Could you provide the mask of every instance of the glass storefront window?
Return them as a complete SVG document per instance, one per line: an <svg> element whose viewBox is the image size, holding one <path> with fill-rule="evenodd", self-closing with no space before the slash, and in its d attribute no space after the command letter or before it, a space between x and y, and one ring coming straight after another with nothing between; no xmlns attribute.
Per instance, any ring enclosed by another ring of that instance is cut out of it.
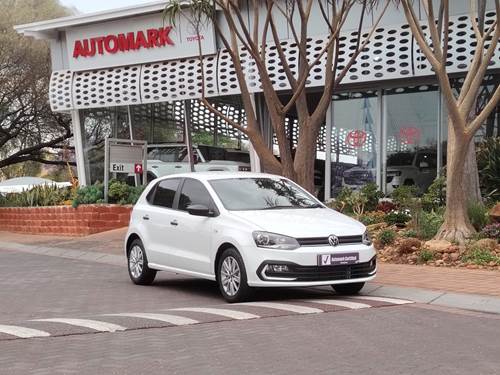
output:
<svg viewBox="0 0 500 375"><path fill-rule="evenodd" d="M422 86L399 88L384 91L384 116L386 131L386 152L387 156L385 169L386 173L386 193L390 194L397 187L403 185L415 185L420 193L425 192L437 175L437 141L439 118L439 92L437 86L427 85Z"/></svg>
<svg viewBox="0 0 500 375"><path fill-rule="evenodd" d="M331 134L331 196L335 197L343 186L356 190L369 183L375 183L377 179L377 137L376 124L378 116L378 100L376 90L375 91L361 92L338 94L334 96L333 109L333 120Z"/></svg>

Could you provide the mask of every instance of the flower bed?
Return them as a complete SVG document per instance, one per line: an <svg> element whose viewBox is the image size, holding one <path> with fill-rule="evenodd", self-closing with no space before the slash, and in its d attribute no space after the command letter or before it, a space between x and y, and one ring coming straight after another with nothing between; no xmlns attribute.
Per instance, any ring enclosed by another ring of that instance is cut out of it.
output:
<svg viewBox="0 0 500 375"><path fill-rule="evenodd" d="M129 222L132 206L92 204L90 205L81 205L76 208L69 206L31 207L20 207L0 208L0 231L7 231L24 233L29 234L39 234L69 236L82 236L102 232L127 226Z"/></svg>

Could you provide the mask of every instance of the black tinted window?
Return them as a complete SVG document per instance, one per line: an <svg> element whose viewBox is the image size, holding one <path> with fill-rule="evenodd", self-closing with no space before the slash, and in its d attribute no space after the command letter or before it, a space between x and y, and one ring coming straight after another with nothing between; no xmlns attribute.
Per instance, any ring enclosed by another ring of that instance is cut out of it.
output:
<svg viewBox="0 0 500 375"><path fill-rule="evenodd" d="M189 205L200 204L212 209L211 199L209 193L202 183L196 180L190 179L186 179L182 188L179 203L179 210L186 210Z"/></svg>
<svg viewBox="0 0 500 375"><path fill-rule="evenodd" d="M153 204L156 205L165 207L172 208L175 196L180 180L178 179L168 179L162 181L157 185L156 190L154 197Z"/></svg>

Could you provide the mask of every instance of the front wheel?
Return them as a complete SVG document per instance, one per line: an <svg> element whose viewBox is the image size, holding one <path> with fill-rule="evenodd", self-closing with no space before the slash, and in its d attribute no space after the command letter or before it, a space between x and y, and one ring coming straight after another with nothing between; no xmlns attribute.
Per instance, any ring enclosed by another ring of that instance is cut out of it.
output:
<svg viewBox="0 0 500 375"><path fill-rule="evenodd" d="M227 302L232 303L242 301L247 299L251 292L251 288L248 286L246 272L243 260L240 254L233 248L227 248L222 254L218 262L217 269L217 281L222 295Z"/></svg>
<svg viewBox="0 0 500 375"><path fill-rule="evenodd" d="M336 284L332 285L332 287L338 295L354 295L358 294L360 290L364 287L365 283L361 282L362 283L356 283Z"/></svg>
<svg viewBox="0 0 500 375"><path fill-rule="evenodd" d="M139 239L135 239L130 245L128 252L128 267L129 275L131 279L135 284L142 285L149 285L153 282L156 275L157 271L149 268L146 253L143 244Z"/></svg>

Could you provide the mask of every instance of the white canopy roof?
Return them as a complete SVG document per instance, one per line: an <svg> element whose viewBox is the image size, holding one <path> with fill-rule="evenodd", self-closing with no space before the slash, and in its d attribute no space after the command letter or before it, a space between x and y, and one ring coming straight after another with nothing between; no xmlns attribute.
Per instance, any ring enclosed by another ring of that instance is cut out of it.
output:
<svg viewBox="0 0 500 375"><path fill-rule="evenodd" d="M57 182L47 179L36 177L17 177L0 182L0 193L18 193L24 190L30 190L36 186L43 185L54 185L58 187L64 187L71 186L71 182Z"/></svg>

